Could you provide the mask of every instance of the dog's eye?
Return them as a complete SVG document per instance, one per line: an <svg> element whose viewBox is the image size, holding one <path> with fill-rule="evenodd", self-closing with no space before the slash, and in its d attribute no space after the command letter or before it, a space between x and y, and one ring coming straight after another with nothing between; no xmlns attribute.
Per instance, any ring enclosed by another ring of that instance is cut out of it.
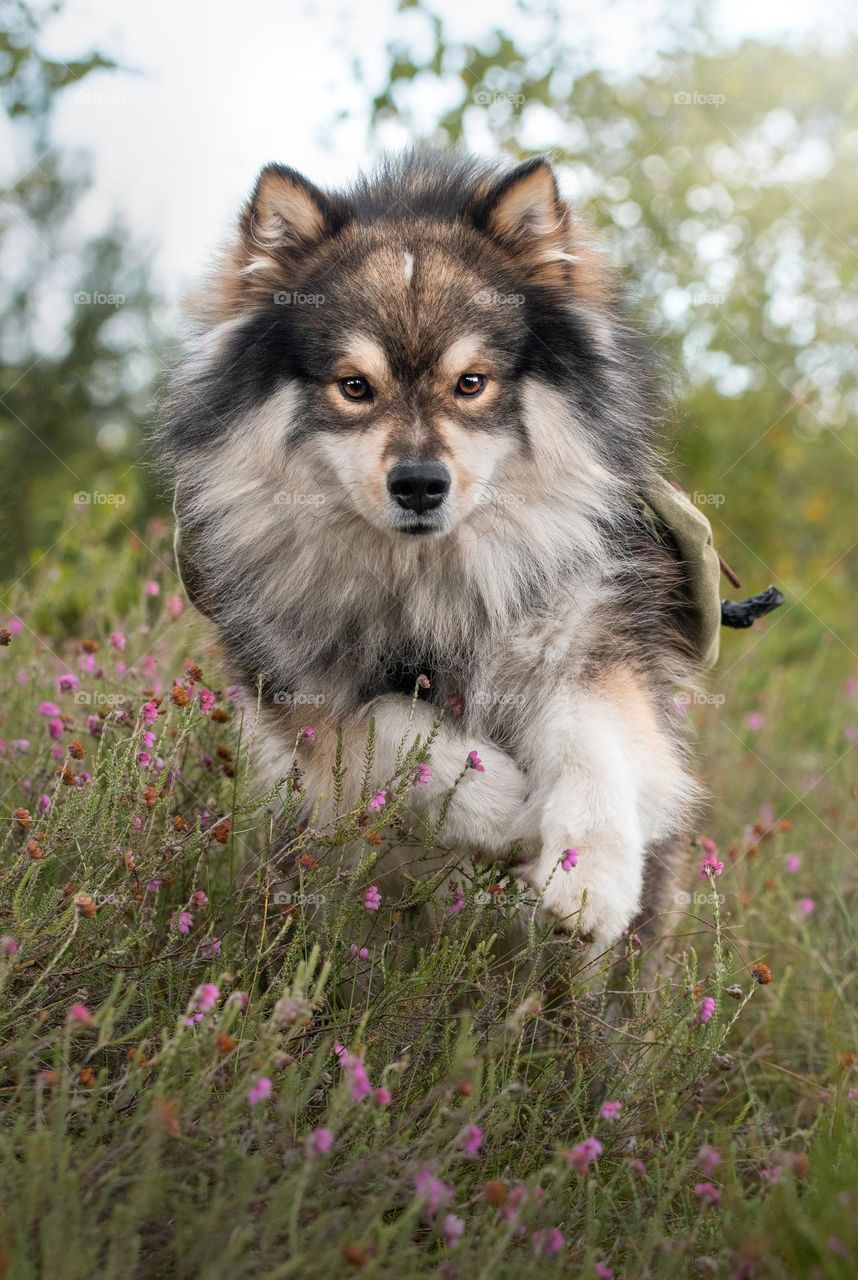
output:
<svg viewBox="0 0 858 1280"><path fill-rule="evenodd" d="M365 378L357 376L340 379L338 383L341 392L346 399L357 401L367 401L372 400L373 396L372 388Z"/></svg>
<svg viewBox="0 0 858 1280"><path fill-rule="evenodd" d="M483 375L471 373L465 373L459 379L456 388L456 394L464 396L472 397L482 392L486 384L486 379Z"/></svg>

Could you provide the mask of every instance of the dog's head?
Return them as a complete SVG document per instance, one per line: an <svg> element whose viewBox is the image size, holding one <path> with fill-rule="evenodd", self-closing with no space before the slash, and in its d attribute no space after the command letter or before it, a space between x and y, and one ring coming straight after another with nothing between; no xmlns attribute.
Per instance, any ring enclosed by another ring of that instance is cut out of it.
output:
<svg viewBox="0 0 858 1280"><path fill-rule="evenodd" d="M226 438L234 467L245 439L254 465L300 454L306 474L314 475L332 513L348 511L394 539L446 535L484 507L504 502L506 481L538 457L549 485L551 468L578 466L590 476L622 473L632 462L629 404L613 385L621 360L611 309L613 289L604 261L574 221L547 162L536 158L509 170L420 153L389 164L346 194L326 194L292 170L275 164L264 169L240 222L240 235L196 306L208 334L198 358L180 378L178 439L190 448Z"/></svg>

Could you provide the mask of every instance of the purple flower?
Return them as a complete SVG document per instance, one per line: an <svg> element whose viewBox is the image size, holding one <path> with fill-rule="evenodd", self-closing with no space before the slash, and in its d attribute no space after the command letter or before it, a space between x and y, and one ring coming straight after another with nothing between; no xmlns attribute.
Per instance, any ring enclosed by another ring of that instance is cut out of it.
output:
<svg viewBox="0 0 858 1280"><path fill-rule="evenodd" d="M816 905L814 900L810 898L801 898L797 904L797 908L799 915L802 919L808 918L815 910Z"/></svg>
<svg viewBox="0 0 858 1280"><path fill-rule="evenodd" d="M484 1133L476 1124L468 1124L459 1136L458 1143L459 1149L469 1155L475 1155L479 1150L483 1142L484 1137Z"/></svg>
<svg viewBox="0 0 858 1280"><path fill-rule="evenodd" d="M249 1088L247 1095L247 1102L251 1107L255 1107L259 1103L269 1098L272 1092L273 1085L271 1080L268 1077L262 1076Z"/></svg>
<svg viewBox="0 0 858 1280"><path fill-rule="evenodd" d="M700 1002L697 1014L696 1021L700 1024L704 1024L711 1020L716 1008L716 999L711 996L706 996Z"/></svg>
<svg viewBox="0 0 858 1280"><path fill-rule="evenodd" d="M721 1164L722 1160L721 1154L716 1148L709 1144L705 1144L699 1148L697 1156L697 1162L704 1174L711 1177L717 1167Z"/></svg>
<svg viewBox="0 0 858 1280"><path fill-rule="evenodd" d="M386 790L381 789L370 798L366 806L368 812L372 813L380 811L386 803L387 797Z"/></svg>
<svg viewBox="0 0 858 1280"><path fill-rule="evenodd" d="M178 913L174 912L170 922L170 929L177 929L180 934L184 935L188 934L193 924L193 917L191 913L187 911L182 911Z"/></svg>
<svg viewBox="0 0 858 1280"><path fill-rule="evenodd" d="M316 1128L305 1140L304 1148L306 1156L311 1159L328 1154L333 1146L334 1136L331 1130L327 1128Z"/></svg>
<svg viewBox="0 0 858 1280"><path fill-rule="evenodd" d="M564 851L561 863L562 871L569 872L577 865L579 856L578 851L570 847Z"/></svg>
<svg viewBox="0 0 858 1280"><path fill-rule="evenodd" d="M588 1137L570 1150L563 1153L567 1164L569 1168L580 1174L584 1174L588 1171L590 1166L602 1153L603 1148L601 1143L596 1137Z"/></svg>
<svg viewBox="0 0 858 1280"><path fill-rule="evenodd" d="M472 749L468 754L467 759L467 767L477 772L485 772L485 767L476 749Z"/></svg>
<svg viewBox="0 0 858 1280"><path fill-rule="evenodd" d="M453 897L448 906L448 915L456 915L462 910L465 904L465 896L461 889L457 889Z"/></svg>
<svg viewBox="0 0 858 1280"><path fill-rule="evenodd" d="M760 712L751 712L746 718L746 726L751 731L758 731L764 726L764 715Z"/></svg>
<svg viewBox="0 0 858 1280"><path fill-rule="evenodd" d="M565 1243L565 1237L558 1227L540 1229L534 1232L532 1238L533 1250L537 1257L550 1257L556 1255L563 1247Z"/></svg>
<svg viewBox="0 0 858 1280"><path fill-rule="evenodd" d="M461 1240L465 1230L465 1222L455 1214L449 1213L444 1218L442 1223L441 1232L445 1245L449 1248L453 1248L457 1246Z"/></svg>
<svg viewBox="0 0 858 1280"><path fill-rule="evenodd" d="M60 715L60 708L56 703L48 701L44 701L39 704L38 713L43 716L54 717Z"/></svg>
<svg viewBox="0 0 858 1280"><path fill-rule="evenodd" d="M699 872L700 878L706 878L710 875L715 876L719 876L722 872L724 868L724 862L719 860L713 851L706 855L701 864L701 867Z"/></svg>
<svg viewBox="0 0 858 1280"><path fill-rule="evenodd" d="M622 1103L618 1100L604 1101L600 1109L600 1114L603 1119L610 1121L616 1120L618 1118L622 1108Z"/></svg>
<svg viewBox="0 0 858 1280"><path fill-rule="evenodd" d="M200 689L197 696L199 706L202 714L208 716L211 712L215 704L216 700L214 693L207 689Z"/></svg>
<svg viewBox="0 0 858 1280"><path fill-rule="evenodd" d="M78 679L74 674L68 673L64 673L58 677L57 682L58 689L62 692L70 692L75 690L79 683Z"/></svg>
<svg viewBox="0 0 858 1280"><path fill-rule="evenodd" d="M784 862L785 871L789 874L794 874L800 869L801 859L799 855L795 854L785 855Z"/></svg>
<svg viewBox="0 0 858 1280"><path fill-rule="evenodd" d="M64 731L64 726L62 720L58 718L53 718L48 721L48 729L50 737L54 740L60 739Z"/></svg>
<svg viewBox="0 0 858 1280"><path fill-rule="evenodd" d="M694 1188L695 1193L704 1203L716 1208L721 1206L721 1194L718 1188L710 1181L697 1183Z"/></svg>
<svg viewBox="0 0 858 1280"><path fill-rule="evenodd" d="M126 644L126 638L123 632L116 630L110 633L109 640L110 645L115 649L120 652L124 651Z"/></svg>
<svg viewBox="0 0 858 1280"><path fill-rule="evenodd" d="M354 1101L361 1101L372 1092L372 1086L364 1064L359 1055L353 1054L340 1045L336 1050L339 1062L344 1072L349 1090Z"/></svg>
<svg viewBox="0 0 858 1280"><path fill-rule="evenodd" d="M392 1101L392 1095L390 1091L387 1087L382 1085L376 1088L373 1094L374 1100L378 1106L385 1107L389 1106Z"/></svg>
<svg viewBox="0 0 858 1280"><path fill-rule="evenodd" d="M157 597L160 593L160 586L158 582L154 580L150 580L145 584L144 591L147 596L152 597Z"/></svg>
<svg viewBox="0 0 858 1280"><path fill-rule="evenodd" d="M14 957L17 953L19 949L19 944L15 938L9 935L0 937L0 952L9 957Z"/></svg>
<svg viewBox="0 0 858 1280"><path fill-rule="evenodd" d="M203 890L199 889L194 893L193 898L194 906L201 909L208 905L209 900L206 894Z"/></svg>
<svg viewBox="0 0 858 1280"><path fill-rule="evenodd" d="M219 988L213 983L204 983L197 987L191 999L191 1004L194 1009L204 1014L211 1011L215 1007L220 995Z"/></svg>
<svg viewBox="0 0 858 1280"><path fill-rule="evenodd" d="M316 734L316 732L314 728L310 726L304 726L301 731L301 733L306 740L310 742L314 741Z"/></svg>
<svg viewBox="0 0 858 1280"><path fill-rule="evenodd" d="M371 911L377 911L381 905L382 897L376 885L372 884L366 890L364 895L363 904L366 910Z"/></svg>
<svg viewBox="0 0 858 1280"><path fill-rule="evenodd" d="M453 1189L427 1169L423 1169L416 1174L414 1182L416 1196L422 1203L423 1211L426 1217L433 1217L453 1199L454 1194Z"/></svg>
<svg viewBox="0 0 858 1280"><path fill-rule="evenodd" d="M420 763L415 767L414 778L414 786L425 786L430 780L432 771L429 765L424 763Z"/></svg>

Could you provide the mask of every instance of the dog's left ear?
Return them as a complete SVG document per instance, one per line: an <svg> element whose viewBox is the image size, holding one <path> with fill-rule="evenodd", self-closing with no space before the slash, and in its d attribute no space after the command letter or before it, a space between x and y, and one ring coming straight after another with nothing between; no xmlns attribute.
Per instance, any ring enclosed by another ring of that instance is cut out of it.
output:
<svg viewBox="0 0 858 1280"><path fill-rule="evenodd" d="M572 279L572 221L569 209L560 195L552 167L544 157L536 157L519 165L501 178L478 199L472 211L472 218L478 229L497 241L518 260L530 278L541 283L569 286Z"/></svg>
<svg viewBox="0 0 858 1280"><path fill-rule="evenodd" d="M334 210L332 204L321 190L293 168L271 163L262 170L251 198L246 220L246 234L257 248L296 250L311 247L334 230Z"/></svg>

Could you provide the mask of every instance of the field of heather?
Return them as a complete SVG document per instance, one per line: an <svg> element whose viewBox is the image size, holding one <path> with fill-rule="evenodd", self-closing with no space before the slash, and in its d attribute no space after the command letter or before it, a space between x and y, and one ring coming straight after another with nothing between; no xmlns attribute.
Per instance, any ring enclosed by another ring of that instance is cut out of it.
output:
<svg viewBox="0 0 858 1280"><path fill-rule="evenodd" d="M239 701L200 622L174 593L167 528L157 520L114 553L86 536L25 576L2 623L0 730L4 830L0 887L0 1200L3 1274L17 1278L439 1276L448 1280L532 1274L590 1277L849 1277L858 1244L858 1074L856 1070L854 788L848 752L858 733L858 671L845 648L795 602L749 634L730 636L710 694L676 710L695 719L713 803L687 859L687 887L664 926L675 936L656 978L641 979L642 957L632 941L621 1003L619 978L535 929L514 957L496 958L517 909L490 869L435 901L431 933L409 937L409 922L440 890L418 878L399 900L385 892L385 858L397 838L396 807L419 773L419 743L399 778L386 780L386 802L343 815L335 829L299 831L289 822L299 778L284 782L279 823L247 770L255 708ZM339 870L346 848L362 854L357 872Z"/></svg>

